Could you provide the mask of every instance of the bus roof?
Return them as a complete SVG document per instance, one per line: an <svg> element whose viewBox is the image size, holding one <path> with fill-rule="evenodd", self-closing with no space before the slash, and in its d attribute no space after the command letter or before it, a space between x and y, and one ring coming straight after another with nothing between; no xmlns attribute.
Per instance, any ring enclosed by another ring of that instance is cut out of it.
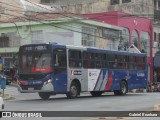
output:
<svg viewBox="0 0 160 120"><path fill-rule="evenodd" d="M120 54L124 55L128 54L140 56L143 55L141 56L146 56L146 53L137 53L126 51L121 51L115 50L111 49L113 50L107 49L105 49L93 47L89 47L85 46L87 47L81 46L68 45L64 45L55 43L48 43L51 44L53 46L58 46L65 47L69 49L74 49L87 51L94 52L98 52L96 53L101 52L106 52L116 54ZM25 46L31 46L34 45L32 46L39 45L47 45L47 43L43 43L39 44L32 44L22 45Z"/></svg>
<svg viewBox="0 0 160 120"><path fill-rule="evenodd" d="M114 54L125 54L123 55L127 54L140 55L144 56L147 54L145 53L137 53L126 51L121 51L115 50L111 49L113 50L99 48L93 47L89 47L79 46L67 45L63 45L70 49L74 49L85 50L92 52L98 52L96 53L101 52L110 52Z"/></svg>

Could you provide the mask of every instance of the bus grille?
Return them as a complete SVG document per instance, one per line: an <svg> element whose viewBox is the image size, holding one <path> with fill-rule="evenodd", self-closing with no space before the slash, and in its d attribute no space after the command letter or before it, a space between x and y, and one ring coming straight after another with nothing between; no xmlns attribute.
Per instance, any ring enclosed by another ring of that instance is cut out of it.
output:
<svg viewBox="0 0 160 120"><path fill-rule="evenodd" d="M19 74L18 77L19 75L19 79L26 80L33 80L42 79L47 75L45 74Z"/></svg>
<svg viewBox="0 0 160 120"><path fill-rule="evenodd" d="M41 90L42 86L43 85L24 85L26 86L23 85L19 86L23 89L21 90L28 90L29 88L33 88L35 90Z"/></svg>

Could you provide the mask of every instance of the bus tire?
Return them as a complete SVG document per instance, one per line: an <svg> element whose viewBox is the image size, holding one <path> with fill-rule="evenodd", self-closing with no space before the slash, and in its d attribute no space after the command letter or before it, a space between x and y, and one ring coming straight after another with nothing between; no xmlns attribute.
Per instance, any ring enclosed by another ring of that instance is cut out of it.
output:
<svg viewBox="0 0 160 120"><path fill-rule="evenodd" d="M126 82L125 81L121 81L120 86L120 90L115 90L114 93L116 95L126 95L126 94L128 91L128 87Z"/></svg>
<svg viewBox="0 0 160 120"><path fill-rule="evenodd" d="M101 91L90 91L90 92L93 97L97 97L102 95L103 92Z"/></svg>
<svg viewBox="0 0 160 120"><path fill-rule="evenodd" d="M80 94L80 90L78 84L76 82L72 82L70 87L70 91L66 94L67 98L71 99L75 98Z"/></svg>
<svg viewBox="0 0 160 120"><path fill-rule="evenodd" d="M44 100L45 100L49 99L50 95L50 93L44 92L40 92L38 93L41 99L42 98Z"/></svg>

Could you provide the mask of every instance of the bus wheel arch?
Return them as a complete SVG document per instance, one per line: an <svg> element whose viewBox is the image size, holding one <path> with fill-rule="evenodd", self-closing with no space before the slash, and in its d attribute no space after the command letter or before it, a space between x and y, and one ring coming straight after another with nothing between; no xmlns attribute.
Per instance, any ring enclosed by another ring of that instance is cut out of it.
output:
<svg viewBox="0 0 160 120"><path fill-rule="evenodd" d="M44 100L50 99L49 98L51 94L48 92L40 92L38 93L41 99L42 98Z"/></svg>
<svg viewBox="0 0 160 120"><path fill-rule="evenodd" d="M69 99L75 98L80 95L81 89L81 85L79 80L78 79L74 79L74 81L73 79L70 85L69 91L70 92L66 93L67 98L71 98Z"/></svg>
<svg viewBox="0 0 160 120"><path fill-rule="evenodd" d="M120 86L120 90L115 90L114 93L116 95L126 95L126 94L128 91L128 84L126 80L121 80L120 84L119 82Z"/></svg>

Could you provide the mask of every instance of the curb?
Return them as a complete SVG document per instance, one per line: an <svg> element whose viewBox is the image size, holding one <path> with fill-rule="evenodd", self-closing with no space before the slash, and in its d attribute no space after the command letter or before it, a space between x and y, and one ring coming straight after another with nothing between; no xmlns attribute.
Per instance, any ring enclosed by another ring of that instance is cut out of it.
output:
<svg viewBox="0 0 160 120"><path fill-rule="evenodd" d="M133 93L147 93L147 90L145 89L134 89L129 92Z"/></svg>
<svg viewBox="0 0 160 120"><path fill-rule="evenodd" d="M5 100L10 100L15 98L13 97L12 96L8 94L4 94L4 97L3 95L0 91L0 97L1 97Z"/></svg>
<svg viewBox="0 0 160 120"><path fill-rule="evenodd" d="M156 104L155 106L154 104L154 110L156 111L160 111L160 104Z"/></svg>
<svg viewBox="0 0 160 120"><path fill-rule="evenodd" d="M8 85L12 86L17 86L17 83L13 83L13 82Z"/></svg>

